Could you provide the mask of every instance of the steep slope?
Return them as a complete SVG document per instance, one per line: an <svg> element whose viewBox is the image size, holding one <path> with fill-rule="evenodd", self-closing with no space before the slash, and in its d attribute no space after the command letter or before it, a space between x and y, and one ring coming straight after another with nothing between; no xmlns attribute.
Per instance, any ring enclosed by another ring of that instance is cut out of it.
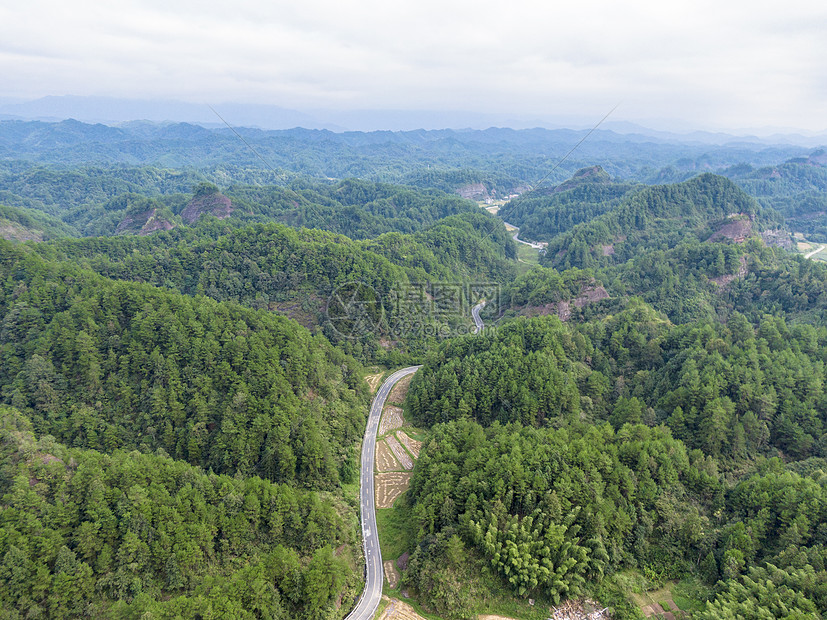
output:
<svg viewBox="0 0 827 620"><path fill-rule="evenodd" d="M642 302L611 316L575 325L550 317L514 321L478 336L453 339L431 353L412 381L405 405L416 423L432 427L413 474L406 511L415 540L403 582L439 613L458 618L483 592L500 586L543 605L589 593L612 605L615 617L638 618L640 611L623 606L629 583L613 574L640 569L653 590L665 580L692 576L711 585L705 618L739 617L738 612L720 616L721 609L776 618L781 604L815 615L825 612L822 530L827 525L824 387L827 331L766 315L753 324L737 313L724 325L715 319L676 326ZM754 579L771 577L774 584L785 584L776 595ZM495 586L488 581L491 569L499 577Z"/></svg>
<svg viewBox="0 0 827 620"><path fill-rule="evenodd" d="M186 294L204 294L222 301L231 300L250 306L284 312L310 326L323 325L328 336L366 360L387 355L379 343L402 343L402 348L422 353L427 340L440 333L451 333L453 323L468 322L474 283L496 286L514 276L513 243L500 222L479 210L445 219L430 228L411 235L390 233L362 242L319 230L292 229L275 223L232 230L220 222L204 223L193 229L182 228L143 239L132 237L73 240L30 248L48 258L80 262L107 277L148 282L160 286L172 287ZM355 334L351 328L336 329L330 322L328 302L340 288L357 284L372 295L370 323L361 325ZM445 284L458 295L456 308L440 309L430 302L435 286Z"/></svg>

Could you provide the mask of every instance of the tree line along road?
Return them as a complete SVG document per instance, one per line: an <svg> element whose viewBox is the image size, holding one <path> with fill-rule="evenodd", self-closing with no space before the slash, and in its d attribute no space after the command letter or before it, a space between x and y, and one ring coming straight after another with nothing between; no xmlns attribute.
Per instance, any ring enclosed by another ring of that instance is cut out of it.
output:
<svg viewBox="0 0 827 620"><path fill-rule="evenodd" d="M421 366L411 366L395 372L383 382L372 403L362 447L360 482L360 504L364 553L366 565L365 588L354 610L347 616L345 620L372 620L381 598L384 575L376 521L374 490L374 469L377 432L384 404L393 386L401 379L416 372Z"/></svg>
<svg viewBox="0 0 827 620"><path fill-rule="evenodd" d="M362 448L360 482L360 505L364 553L366 566L365 587L355 608L344 620L372 620L381 598L384 578L380 546L376 522L374 476L376 441L379 424L385 402L393 386L403 378L416 372L422 366L411 366L395 372L383 382L373 401L371 406ZM472 315L476 328L476 333L480 333L485 326L479 315L486 302L482 301L472 308Z"/></svg>

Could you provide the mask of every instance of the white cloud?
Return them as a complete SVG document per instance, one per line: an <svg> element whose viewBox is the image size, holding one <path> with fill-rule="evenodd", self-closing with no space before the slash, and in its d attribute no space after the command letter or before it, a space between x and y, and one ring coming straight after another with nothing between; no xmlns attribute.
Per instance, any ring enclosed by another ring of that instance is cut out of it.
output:
<svg viewBox="0 0 827 620"><path fill-rule="evenodd" d="M506 112L515 114L599 116L621 99L620 117L642 119L660 117L683 118L700 127L767 125L788 125L818 130L827 128L824 112L827 8L822 2L792 1L781 6L766 2L687 0L669 2L585 0L577 3L502 2L449 0L332 2L328 0L286 1L243 0L239 2L132 0L116 4L80 1L31 0L0 8L0 66L5 96L35 97L50 94L82 94L211 101L271 103L288 107L421 108Z"/></svg>

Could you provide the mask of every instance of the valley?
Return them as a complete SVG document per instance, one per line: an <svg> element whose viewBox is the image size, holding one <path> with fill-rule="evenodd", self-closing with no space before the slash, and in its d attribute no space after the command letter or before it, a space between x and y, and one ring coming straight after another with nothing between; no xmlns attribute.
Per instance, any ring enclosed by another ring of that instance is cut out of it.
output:
<svg viewBox="0 0 827 620"><path fill-rule="evenodd" d="M489 130L360 133L242 130L261 157L228 132L180 124L113 126L0 120L0 606L11 617L211 617L305 619L644 618L823 617L827 612L827 370L827 174L822 151L784 145L704 145L694 142L649 141L597 130L541 188L528 189L584 132Z"/></svg>

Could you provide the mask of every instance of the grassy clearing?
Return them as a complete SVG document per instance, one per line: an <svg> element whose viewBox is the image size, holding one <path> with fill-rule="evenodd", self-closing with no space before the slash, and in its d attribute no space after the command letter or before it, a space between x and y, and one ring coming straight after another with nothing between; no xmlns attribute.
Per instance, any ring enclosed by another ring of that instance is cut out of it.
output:
<svg viewBox="0 0 827 620"><path fill-rule="evenodd" d="M426 430L410 426L403 426L402 429L407 435L413 439L424 443L427 439L428 435Z"/></svg>
<svg viewBox="0 0 827 620"><path fill-rule="evenodd" d="M358 505L359 494L360 490L360 485L358 481L350 484L342 484L341 486L344 496L348 501L353 503L354 505Z"/></svg>
<svg viewBox="0 0 827 620"><path fill-rule="evenodd" d="M536 249L524 244L519 243L517 248L518 252L518 257L523 261L532 265L539 264L539 251Z"/></svg>
<svg viewBox="0 0 827 620"><path fill-rule="evenodd" d="M672 589L672 597L674 601L681 610L688 612L702 611L706 605L706 601L713 597L713 589L703 583L698 579L694 577L688 577L677 583Z"/></svg>
<svg viewBox="0 0 827 620"><path fill-rule="evenodd" d="M822 248L821 250L811 256L810 259L824 262L827 261L827 245L806 239L802 233L794 233L794 249L800 253L806 255L820 247Z"/></svg>
<svg viewBox="0 0 827 620"><path fill-rule="evenodd" d="M518 243L517 245L518 267L519 273L522 274L539 264L539 251L526 245Z"/></svg>
<svg viewBox="0 0 827 620"><path fill-rule="evenodd" d="M376 510L377 525L380 542L380 547L383 559L388 560L395 560L407 551L412 551L416 544L415 534L411 522L411 509L407 501L407 495L403 494L394 504L392 508L380 509Z"/></svg>
<svg viewBox="0 0 827 620"><path fill-rule="evenodd" d="M473 591L466 610L473 616L488 614L521 620L545 620L549 615L549 608L551 601L538 599L533 607L529 604L528 599L516 597L504 587L499 576L494 574L487 568L487 564L477 552L471 551L467 557L468 561L467 571L457 577ZM383 593L387 596L400 600L412 606L418 614L429 620L443 620L443 616L425 611L418 600L401 595L404 588L389 589L386 581ZM409 594L416 595L415 591Z"/></svg>

